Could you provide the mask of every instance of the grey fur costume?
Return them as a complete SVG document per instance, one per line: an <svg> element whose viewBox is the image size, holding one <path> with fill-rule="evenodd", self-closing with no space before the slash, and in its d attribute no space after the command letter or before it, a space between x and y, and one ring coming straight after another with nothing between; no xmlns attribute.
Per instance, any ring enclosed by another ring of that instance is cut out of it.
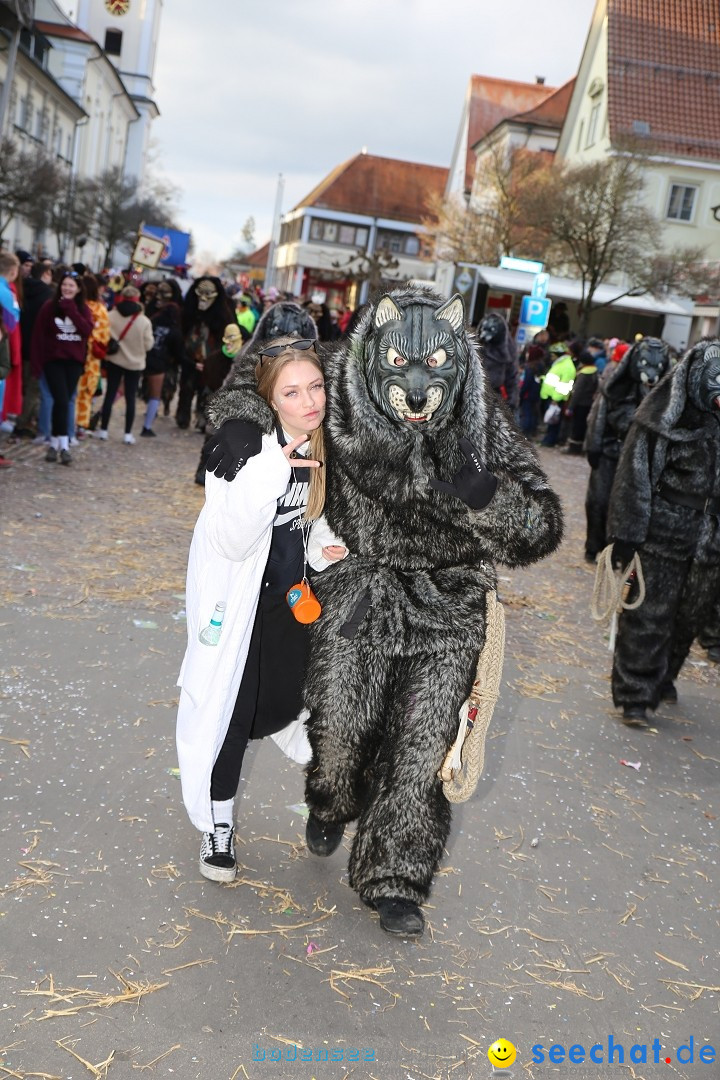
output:
<svg viewBox="0 0 720 1080"><path fill-rule="evenodd" d="M302 338L317 340L318 336L317 328L310 315L299 305L290 301L277 301L260 317L251 337L244 345L241 351L241 356L247 353L255 353L262 343L272 339L290 334L296 334Z"/></svg>
<svg viewBox="0 0 720 1080"><path fill-rule="evenodd" d="M706 511L675 502L674 498L720 499L720 410L708 408L700 393L703 371L715 351L720 371L720 343L707 341L697 344L640 404L625 442L615 477L608 516L608 534L632 544L640 553L646 585L646 599L638 609L621 613L611 678L615 705L656 708L666 687L674 681L686 658L694 638L709 620L720 595L720 503Z"/></svg>
<svg viewBox="0 0 720 1080"><path fill-rule="evenodd" d="M585 502L587 528L585 550L588 558L594 558L607 544L607 516L613 482L623 443L638 406L648 392L631 374L631 364L638 347L636 342L617 364L609 364L601 380L589 415L584 447L591 465ZM666 372L669 368L669 354L667 358Z"/></svg>
<svg viewBox="0 0 720 1080"><path fill-rule="evenodd" d="M372 342L381 331L374 324L379 305L371 305L349 339L338 344L325 360L328 399L325 425L327 483L326 518L352 554L313 579L324 612L311 627L311 658L305 692L313 757L307 771L306 804L327 825L359 820L349 864L350 884L367 903L393 896L420 903L427 898L449 832L451 812L436 773L457 733L459 710L471 687L484 641L486 594L496 586L495 562L523 566L551 553L562 539L561 507L527 442L517 432L484 375L475 338L458 323L454 332L458 368L457 399L451 412L425 424L389 417L373 397ZM429 488L430 478L451 481L464 459L457 441L469 437L499 484L488 507L475 512L455 497ZM231 386L219 392L212 404L215 424L234 417L256 421L268 432L274 420L270 409L247 389L252 385L247 364L241 363ZM446 309L447 303L431 288L408 287L389 294L401 312Z"/></svg>

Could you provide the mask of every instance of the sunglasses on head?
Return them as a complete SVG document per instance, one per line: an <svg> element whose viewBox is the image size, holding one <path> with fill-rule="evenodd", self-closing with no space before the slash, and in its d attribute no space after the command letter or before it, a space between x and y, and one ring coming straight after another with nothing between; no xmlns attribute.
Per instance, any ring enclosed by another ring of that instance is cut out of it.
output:
<svg viewBox="0 0 720 1080"><path fill-rule="evenodd" d="M290 349L294 350L303 351L314 349L317 342L313 339L299 339L293 341L271 346L260 351L261 362L266 357L273 358Z"/></svg>

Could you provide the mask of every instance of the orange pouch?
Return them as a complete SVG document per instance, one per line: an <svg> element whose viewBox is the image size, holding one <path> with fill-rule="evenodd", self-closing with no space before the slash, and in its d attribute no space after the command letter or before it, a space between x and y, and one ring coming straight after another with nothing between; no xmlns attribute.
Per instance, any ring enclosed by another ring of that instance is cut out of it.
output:
<svg viewBox="0 0 720 1080"><path fill-rule="evenodd" d="M305 624L309 624L317 620L321 613L321 606L307 581L303 580L302 582L292 586L285 596L292 613L298 622Z"/></svg>

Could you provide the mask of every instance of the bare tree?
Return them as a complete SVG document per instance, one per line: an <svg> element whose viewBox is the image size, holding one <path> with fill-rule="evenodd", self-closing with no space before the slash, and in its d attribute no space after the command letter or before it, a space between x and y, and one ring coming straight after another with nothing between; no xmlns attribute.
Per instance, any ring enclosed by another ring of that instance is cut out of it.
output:
<svg viewBox="0 0 720 1080"><path fill-rule="evenodd" d="M96 179L78 182L74 203L75 214L78 222L86 225L87 233L103 245L105 249L105 262L109 264L117 247L129 253L141 225L147 221L173 228L174 209L172 205L175 189L167 184L147 184L142 198L137 199L137 183L135 179L126 177L119 167L112 167Z"/></svg>
<svg viewBox="0 0 720 1080"><path fill-rule="evenodd" d="M46 226L50 207L56 198L63 181L62 171L53 159L41 150L29 152L22 149L12 138L6 137L0 141L0 238L4 234L11 220L16 217L23 217L39 230Z"/></svg>
<svg viewBox="0 0 720 1080"><path fill-rule="evenodd" d="M353 256L348 257L344 262L335 261L331 264L337 272L337 278L348 278L357 284L368 283L370 296L383 287L386 282L398 281L398 276L396 272L400 265L398 260L390 253L382 249L368 255L363 248L358 248Z"/></svg>
<svg viewBox="0 0 720 1080"><path fill-rule="evenodd" d="M509 150L496 145L480 160L470 205L466 205L464 199L456 197L434 197L429 204L429 215L423 223L435 241L436 255L440 260L496 265L502 256L515 254L530 257L537 254L544 242L528 209L528 196L532 186L550 168L547 155L518 148Z"/></svg>
<svg viewBox="0 0 720 1080"><path fill-rule="evenodd" d="M672 291L693 295L697 266L702 262L703 248L662 249L662 226L642 200L645 184L643 173L644 159L630 154L622 154L601 161L575 166L558 166L541 174L528 193L527 208L540 235L544 237L544 259L548 267L577 277L581 285L581 299L578 309L581 320L579 332L586 337L593 311L627 295L640 295L647 292L658 295ZM610 300L601 303L594 300L601 284L621 282Z"/></svg>

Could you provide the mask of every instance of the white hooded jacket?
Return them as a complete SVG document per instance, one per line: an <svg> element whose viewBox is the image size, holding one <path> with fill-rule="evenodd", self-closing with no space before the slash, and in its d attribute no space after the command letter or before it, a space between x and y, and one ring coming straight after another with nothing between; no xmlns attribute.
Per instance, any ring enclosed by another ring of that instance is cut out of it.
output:
<svg viewBox="0 0 720 1080"><path fill-rule="evenodd" d="M274 435L263 436L261 453L249 460L232 483L206 473L205 503L194 529L188 562L186 596L188 643L178 680L180 691L176 736L183 799L191 821L200 831L213 831L210 787L212 770L227 732L244 670L279 498L286 490L291 474L290 465ZM199 632L208 625L217 602L227 604L218 646L206 646L199 641Z"/></svg>

